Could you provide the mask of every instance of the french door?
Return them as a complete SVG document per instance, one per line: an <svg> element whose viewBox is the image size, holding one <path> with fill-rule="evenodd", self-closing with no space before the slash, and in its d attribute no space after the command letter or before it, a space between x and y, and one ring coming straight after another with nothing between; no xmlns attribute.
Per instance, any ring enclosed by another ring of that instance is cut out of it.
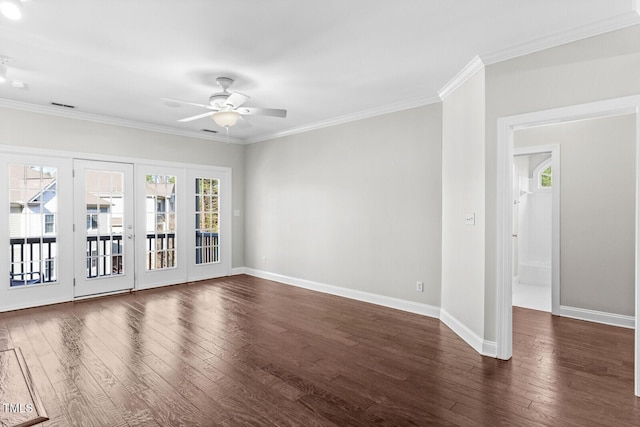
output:
<svg viewBox="0 0 640 427"><path fill-rule="evenodd" d="M132 163L78 159L73 157L74 153L56 152L27 152L21 147L13 152L0 151L0 206L4 206L0 228L0 279L0 312L61 302L133 289L138 290L224 276L231 274L232 169L179 163L139 162Z"/></svg>
<svg viewBox="0 0 640 427"><path fill-rule="evenodd" d="M82 160L74 160L74 219L75 263L74 298L110 293L134 288L134 203L133 164Z"/></svg>
<svg viewBox="0 0 640 427"><path fill-rule="evenodd" d="M187 177L189 197L193 200L192 206L187 215L186 227L188 235L189 263L188 280L191 281L230 275L231 262L231 179L229 170L225 170L189 169Z"/></svg>

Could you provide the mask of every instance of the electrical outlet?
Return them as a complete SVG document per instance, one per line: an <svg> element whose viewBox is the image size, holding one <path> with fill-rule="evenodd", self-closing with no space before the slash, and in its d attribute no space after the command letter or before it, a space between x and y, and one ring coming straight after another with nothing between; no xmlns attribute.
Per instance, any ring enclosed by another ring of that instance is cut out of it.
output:
<svg viewBox="0 0 640 427"><path fill-rule="evenodd" d="M416 284L416 291L421 292L425 291L424 290L424 283L422 281L418 281Z"/></svg>
<svg viewBox="0 0 640 427"><path fill-rule="evenodd" d="M262 259L263 264L266 264L267 260L266 256L263 256Z"/></svg>

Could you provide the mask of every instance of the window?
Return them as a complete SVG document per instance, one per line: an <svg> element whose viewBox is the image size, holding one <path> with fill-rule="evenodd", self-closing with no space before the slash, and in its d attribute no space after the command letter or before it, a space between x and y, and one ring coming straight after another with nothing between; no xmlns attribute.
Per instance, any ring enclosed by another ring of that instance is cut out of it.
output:
<svg viewBox="0 0 640 427"><path fill-rule="evenodd" d="M552 159L549 157L541 162L534 170L533 175L536 182L537 183L536 188L539 190L551 190L552 186Z"/></svg>
<svg viewBox="0 0 640 427"><path fill-rule="evenodd" d="M87 231L97 231L98 229L98 214L96 213L87 213L86 217L87 219L86 223L86 227Z"/></svg>
<svg viewBox="0 0 640 427"><path fill-rule="evenodd" d="M176 252L176 176L146 175L146 270L155 270L173 268L177 267Z"/></svg>
<svg viewBox="0 0 640 427"><path fill-rule="evenodd" d="M202 264L215 263L219 262L219 182L217 179L195 178L195 198L196 208L195 212L196 252L196 264Z"/></svg>
<svg viewBox="0 0 640 427"><path fill-rule="evenodd" d="M50 234L54 232L55 225L54 221L54 217L55 218L53 214L45 214L45 231L44 229L45 234Z"/></svg>
<svg viewBox="0 0 640 427"><path fill-rule="evenodd" d="M540 173L540 187L546 188L550 188L552 185L552 175L551 166L550 166Z"/></svg>
<svg viewBox="0 0 640 427"><path fill-rule="evenodd" d="M10 287L57 282L57 237L55 227L55 216L57 212L57 168L38 165L32 165L10 164L9 169L9 234L10 256L9 262L10 272Z"/></svg>

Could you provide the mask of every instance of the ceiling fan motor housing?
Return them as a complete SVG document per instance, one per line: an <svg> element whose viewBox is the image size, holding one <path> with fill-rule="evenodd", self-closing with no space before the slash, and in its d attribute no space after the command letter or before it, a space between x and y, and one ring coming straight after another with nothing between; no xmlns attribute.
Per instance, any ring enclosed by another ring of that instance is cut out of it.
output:
<svg viewBox="0 0 640 427"><path fill-rule="evenodd" d="M209 104L213 107L219 109L223 108L225 105L225 103L230 94L228 93L218 93L210 96L209 100Z"/></svg>

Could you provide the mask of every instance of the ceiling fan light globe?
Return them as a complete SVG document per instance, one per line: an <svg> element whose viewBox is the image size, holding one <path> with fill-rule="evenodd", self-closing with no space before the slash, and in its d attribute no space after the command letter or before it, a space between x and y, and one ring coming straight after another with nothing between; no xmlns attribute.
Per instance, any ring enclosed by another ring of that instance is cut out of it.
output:
<svg viewBox="0 0 640 427"><path fill-rule="evenodd" d="M0 0L0 11L3 15L9 19L13 20L17 20L21 19L22 15L22 8L20 4L17 0Z"/></svg>
<svg viewBox="0 0 640 427"><path fill-rule="evenodd" d="M240 115L237 111L220 111L213 114L212 118L217 125L224 128L234 126L237 122Z"/></svg>

